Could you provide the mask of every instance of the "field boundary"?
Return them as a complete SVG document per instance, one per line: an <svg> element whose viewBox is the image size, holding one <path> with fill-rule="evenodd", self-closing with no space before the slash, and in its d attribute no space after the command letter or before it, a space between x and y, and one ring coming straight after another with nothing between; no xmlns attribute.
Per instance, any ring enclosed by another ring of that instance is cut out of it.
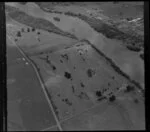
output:
<svg viewBox="0 0 150 132"><path fill-rule="evenodd" d="M7 36L10 40L13 44L14 42L14 44L20 52L27 60L32 66L34 70L35 71L41 85L43 91L45 95L47 102L48 100L49 107L50 107L54 117L57 125L60 131L62 131L62 129L58 119L55 112L53 107L52 104L51 100L49 98L47 93L45 89L46 89L44 85L38 72L36 68L32 62L25 54L19 46L18 48L18 45L12 40L10 36L7 35Z"/></svg>

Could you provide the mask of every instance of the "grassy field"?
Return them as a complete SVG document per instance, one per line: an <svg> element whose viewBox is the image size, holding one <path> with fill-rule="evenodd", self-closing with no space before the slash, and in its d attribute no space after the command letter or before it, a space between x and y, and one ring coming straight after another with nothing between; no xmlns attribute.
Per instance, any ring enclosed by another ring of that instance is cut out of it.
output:
<svg viewBox="0 0 150 132"><path fill-rule="evenodd" d="M31 27L40 29L45 30L49 32L53 32L57 34L59 34L63 36L69 37L75 39L77 39L75 36L69 33L63 31L58 28L52 23L48 21L43 19L37 18L32 17L21 11L17 10L13 11L14 10L10 11L8 15L15 20L19 22L27 25Z"/></svg>
<svg viewBox="0 0 150 132"><path fill-rule="evenodd" d="M7 45L7 63L8 65L12 63L18 59L22 57L20 53L16 47L12 46L11 47L12 43L10 42L11 41L7 39L7 44L10 43L10 45Z"/></svg>
<svg viewBox="0 0 150 132"><path fill-rule="evenodd" d="M130 85L132 85L126 79L112 69L107 63L104 58L99 56L93 49L81 43L81 47L80 44L75 45L71 48L64 50L48 54L37 56L31 57L34 62L36 63L40 70L42 76L53 101L60 121L62 121L83 112L87 109L95 105L100 103L103 96L107 97L101 102L108 100L112 95L118 96L119 93L117 91L121 88L124 81ZM91 78L87 73L88 67L96 71ZM67 71L70 75L69 79L65 77L65 72ZM101 95L96 94L100 91ZM134 90L130 93L136 93ZM65 58L61 56L65 54Z"/></svg>
<svg viewBox="0 0 150 132"><path fill-rule="evenodd" d="M11 17L18 22L11 22L19 28L14 27L14 30L10 29L9 33L16 43L26 54L31 60L37 69L50 100L61 125L63 130L126 130L145 129L145 120L144 91L138 83L130 78L130 76L123 72L114 62L111 58L106 55L98 48L87 39L79 40L73 35L60 29L51 22L39 18L35 18L17 10L17 11L8 12ZM16 101L18 104L9 104L9 111L13 109L12 113L10 112L12 120L15 116L17 117L16 121L20 122L20 129L23 127L28 130L42 130L49 131L58 130L50 108L49 108L41 87L30 64L26 65L25 61L22 60L18 61L14 61L13 66L12 64L8 65L8 101ZM68 13L69 15L76 17L85 21L99 32L103 33L110 38L117 38L122 39L121 36L122 32L94 18L91 18L81 14ZM12 54L14 52L7 50ZM17 114L12 116L13 112ZM16 56L14 55L14 60ZM20 113L15 111L20 111Z"/></svg>
<svg viewBox="0 0 150 132"><path fill-rule="evenodd" d="M18 55L16 56L17 52L16 52L17 50L11 50L12 51L6 54L9 55L11 54L11 57L13 55L13 60L12 60L12 58L7 60L7 79L8 79L7 92L8 95L8 125L9 123L13 125L9 127L12 127L13 129L14 125L13 124L16 124L16 127L15 130L41 130L52 125L55 125L56 124L50 109L48 105L47 101L40 86L39 82L38 82L37 78L31 66L30 66L29 62L28 65L27 65L25 60L17 60L18 57L22 58L22 55L18 52ZM10 41L7 41L7 43L10 43ZM11 122L15 122L12 124ZM20 124L20 128L19 128L19 124ZM9 44L8 44L8 47L9 47ZM12 61L15 61L12 63ZM22 122L22 125L20 124ZM17 124L18 124L18 127L17 127ZM14 51L14 54L13 54Z"/></svg>
<svg viewBox="0 0 150 132"><path fill-rule="evenodd" d="M54 52L63 48L70 47L68 46L75 45L73 44L79 41L71 38L64 36L59 35L61 34L50 33L41 29L39 29L25 25L26 24L19 24L14 21L13 20L13 24L10 29L9 25L7 29L9 33L9 34L18 45L19 46L29 55L33 56L44 53L49 52ZM28 41L33 43L27 43ZM11 45L13 47L14 47L12 43ZM8 49L9 51L9 48Z"/></svg>
<svg viewBox="0 0 150 132"><path fill-rule="evenodd" d="M123 101L115 101L117 102L116 105L112 104L112 105L106 103L100 104L102 105L97 106L89 111L83 113L73 118L62 123L62 126L64 130L103 130L140 130L144 129L144 123L143 125L144 120L142 117L140 123L136 123L133 125L137 128L136 129L134 128L132 123L134 119L132 121L131 117L131 114L135 116L135 118L139 116L143 116L144 118L144 115L141 115L141 114L144 109L139 110L138 112L133 110L132 113L128 114L129 112L126 111L128 107L132 107L130 106L131 104L133 109L133 107L137 107L137 105L132 103L132 101L130 101L130 105L123 105L125 106L119 104ZM124 100L124 102L129 102L129 100ZM142 106L142 103L141 104Z"/></svg>

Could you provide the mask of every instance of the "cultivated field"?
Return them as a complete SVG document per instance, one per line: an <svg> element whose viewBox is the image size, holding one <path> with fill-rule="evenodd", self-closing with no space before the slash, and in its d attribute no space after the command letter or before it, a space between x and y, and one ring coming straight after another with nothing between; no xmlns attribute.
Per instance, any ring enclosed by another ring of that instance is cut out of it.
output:
<svg viewBox="0 0 150 132"><path fill-rule="evenodd" d="M41 88L36 76L32 69L30 65L26 65L23 61L18 62L17 60L16 64L9 64L7 68L8 69L7 74L8 82L7 86L8 98L8 124L12 122L11 121L19 124L23 121L23 127L21 128L25 128L27 130L41 130L52 125L56 124L53 116L49 107L46 99ZM19 117L21 121L18 120Z"/></svg>

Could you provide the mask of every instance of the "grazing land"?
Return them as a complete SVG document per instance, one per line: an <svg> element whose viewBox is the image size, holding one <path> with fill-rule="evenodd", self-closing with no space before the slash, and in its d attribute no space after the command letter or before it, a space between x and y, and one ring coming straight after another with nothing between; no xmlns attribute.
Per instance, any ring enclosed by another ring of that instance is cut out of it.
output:
<svg viewBox="0 0 150 132"><path fill-rule="evenodd" d="M117 13L118 6L112 6L117 3L103 2L90 4L87 2L81 2L82 4L75 2L67 2L63 4L60 2L53 2L45 3L41 2L33 3L22 3L6 3L7 21L7 54L8 80L7 84L8 94L8 107L10 130L36 130L47 131L86 130L145 130L145 109L144 102L145 98L144 93L144 68L143 45L144 45L142 33L137 38L137 34L132 35L127 31L114 24L124 18L128 19L128 12L122 18L113 16L108 8L109 7L116 9L114 14ZM95 7L102 12L96 13L91 9ZM103 17L99 19L95 16L103 13ZM139 5L138 4L128 5L134 11L133 5ZM137 31L135 24L132 26ZM140 13L136 17L142 16ZM141 5L138 9L141 11ZM86 10L91 11L90 14ZM112 24L109 20L113 20ZM129 26L129 21L126 25ZM78 12L74 12L78 9ZM135 16L134 12L132 15ZM124 12L124 10L119 9Z"/></svg>
<svg viewBox="0 0 150 132"><path fill-rule="evenodd" d="M18 127L21 122L23 123L21 129L18 130L39 130L43 129L52 125L55 125L56 123L53 116L46 99L41 88L38 80L30 64L25 61L22 60L22 56L20 56L20 60L15 59L17 60L15 62L11 64L7 63L7 79L8 108L8 123L15 122L14 124L18 125ZM12 127L13 129L13 124Z"/></svg>

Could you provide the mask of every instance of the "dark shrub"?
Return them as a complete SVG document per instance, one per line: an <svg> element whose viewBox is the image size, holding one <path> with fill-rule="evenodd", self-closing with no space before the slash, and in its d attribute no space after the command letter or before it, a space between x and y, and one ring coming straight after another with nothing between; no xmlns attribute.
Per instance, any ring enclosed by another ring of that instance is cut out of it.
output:
<svg viewBox="0 0 150 132"><path fill-rule="evenodd" d="M113 96L109 97L109 101L112 102L116 100L116 96L115 95L111 95Z"/></svg>
<svg viewBox="0 0 150 132"><path fill-rule="evenodd" d="M35 30L35 28L32 28L32 32L36 31Z"/></svg>
<svg viewBox="0 0 150 132"><path fill-rule="evenodd" d="M71 79L71 74L69 72L65 72L64 75L67 79Z"/></svg>
<svg viewBox="0 0 150 132"><path fill-rule="evenodd" d="M141 50L139 47L131 46L132 45L127 45L127 47L128 49L133 51L138 52Z"/></svg>
<svg viewBox="0 0 150 132"><path fill-rule="evenodd" d="M107 98L104 96L102 97L97 99L97 101L101 101Z"/></svg>
<svg viewBox="0 0 150 132"><path fill-rule="evenodd" d="M59 22L60 20L61 19L57 17L53 17L54 20Z"/></svg>
<svg viewBox="0 0 150 132"><path fill-rule="evenodd" d="M21 28L21 32L24 32L24 28Z"/></svg>
<svg viewBox="0 0 150 132"><path fill-rule="evenodd" d="M56 68L53 64L52 66L52 69L55 70L56 70Z"/></svg>
<svg viewBox="0 0 150 132"><path fill-rule="evenodd" d="M68 59L68 55L66 54L62 54L61 57L66 59L67 61Z"/></svg>
<svg viewBox="0 0 150 132"><path fill-rule="evenodd" d="M134 101L136 104L140 102L139 101L138 99L134 99Z"/></svg>
<svg viewBox="0 0 150 132"><path fill-rule="evenodd" d="M40 35L40 32L37 32L38 35Z"/></svg>
<svg viewBox="0 0 150 132"><path fill-rule="evenodd" d="M128 85L126 88L125 92L130 92L134 90L135 89L134 86L132 86Z"/></svg>
<svg viewBox="0 0 150 132"><path fill-rule="evenodd" d="M18 36L16 37L21 37L21 32L19 30L16 35Z"/></svg>
<svg viewBox="0 0 150 132"><path fill-rule="evenodd" d="M96 91L96 96L101 97L102 95L101 91Z"/></svg>
<svg viewBox="0 0 150 132"><path fill-rule="evenodd" d="M80 83L81 87L85 87L85 86L82 82Z"/></svg>
<svg viewBox="0 0 150 132"><path fill-rule="evenodd" d="M144 59L144 54L140 54L140 57L143 61Z"/></svg>
<svg viewBox="0 0 150 132"><path fill-rule="evenodd" d="M95 75L95 71L94 70L89 68L87 71L88 78L89 77L93 77L91 76Z"/></svg>
<svg viewBox="0 0 150 132"><path fill-rule="evenodd" d="M27 32L30 32L30 28L27 28Z"/></svg>

